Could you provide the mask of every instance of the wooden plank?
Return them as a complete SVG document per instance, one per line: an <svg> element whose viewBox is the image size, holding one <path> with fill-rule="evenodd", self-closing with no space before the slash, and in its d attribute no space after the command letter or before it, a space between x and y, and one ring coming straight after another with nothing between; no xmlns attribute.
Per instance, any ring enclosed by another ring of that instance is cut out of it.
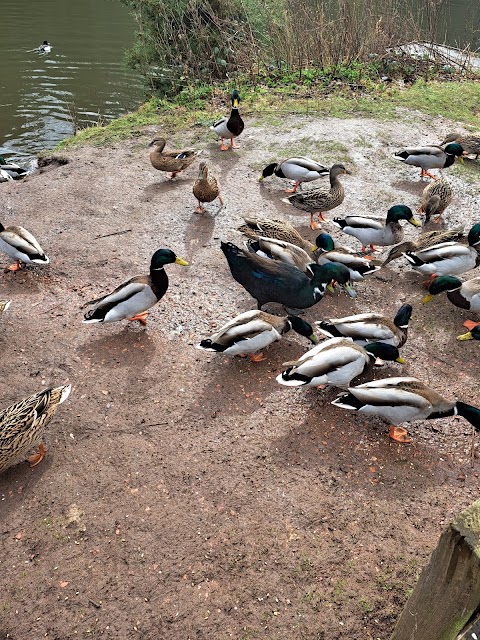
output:
<svg viewBox="0 0 480 640"><path fill-rule="evenodd" d="M474 620L467 625L467 626L457 638L456 640L480 640L480 616L476 615Z"/></svg>
<svg viewBox="0 0 480 640"><path fill-rule="evenodd" d="M480 605L480 499L459 515L455 521L442 534L438 544L431 556L429 564L424 568L417 584L398 620L390 640L456 640Z"/></svg>

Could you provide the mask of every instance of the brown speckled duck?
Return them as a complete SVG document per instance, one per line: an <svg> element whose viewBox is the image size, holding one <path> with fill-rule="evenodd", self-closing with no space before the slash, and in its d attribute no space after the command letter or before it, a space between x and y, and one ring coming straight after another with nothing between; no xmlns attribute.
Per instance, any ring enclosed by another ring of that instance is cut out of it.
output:
<svg viewBox="0 0 480 640"><path fill-rule="evenodd" d="M418 212L425 213L425 223L429 222L432 215L436 214L435 222L439 222L443 213L452 201L452 189L450 183L442 177L428 184L423 191L420 205Z"/></svg>
<svg viewBox="0 0 480 640"><path fill-rule="evenodd" d="M158 170L172 173L169 179L173 180L179 172L184 170L191 165L200 152L195 150L182 150L164 151L166 143L165 138L154 138L149 145L150 150L150 160L153 167Z"/></svg>
<svg viewBox="0 0 480 640"><path fill-rule="evenodd" d="M199 171L198 176L193 185L193 193L198 202L198 206L195 211L197 213L203 213L205 210L201 203L213 202L217 197L222 208L223 204L220 194L220 187L215 177L208 173L208 168L206 162L201 162L199 166Z"/></svg>
<svg viewBox="0 0 480 640"><path fill-rule="evenodd" d="M462 146L465 155L475 155L475 160L479 158L480 152L480 135L455 133L449 133L445 138L441 144L444 145L450 143L456 143Z"/></svg>
<svg viewBox="0 0 480 640"><path fill-rule="evenodd" d="M245 223L236 229L249 238L256 239L259 237L263 237L275 239L291 243L301 248L308 253L312 252L314 248L313 244L302 237L300 233L288 222L276 219L262 218L248 218L244 217Z"/></svg>

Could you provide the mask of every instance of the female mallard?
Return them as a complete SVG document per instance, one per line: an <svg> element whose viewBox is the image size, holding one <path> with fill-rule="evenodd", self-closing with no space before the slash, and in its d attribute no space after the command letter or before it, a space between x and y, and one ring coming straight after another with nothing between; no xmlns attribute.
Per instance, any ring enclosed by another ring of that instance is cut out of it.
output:
<svg viewBox="0 0 480 640"><path fill-rule="evenodd" d="M299 209L309 212L311 217L310 224L310 229L318 229L321 225L314 221L314 214L318 212L318 219L325 221L322 213L331 210L342 204L345 196L344 189L338 177L343 174L352 174L341 164L336 164L331 167L329 174L330 176L330 190L320 187L311 189L302 193L295 193L284 200Z"/></svg>
<svg viewBox="0 0 480 640"><path fill-rule="evenodd" d="M158 170L172 173L169 179L173 180L177 174L191 165L200 152L195 150L185 150L163 151L166 144L165 138L154 138L148 146L151 148L150 155L150 160L153 167Z"/></svg>
<svg viewBox="0 0 480 640"><path fill-rule="evenodd" d="M203 213L205 210L202 204L211 202L218 198L221 208L224 204L220 195L220 187L215 177L208 173L208 168L205 162L201 162L199 166L199 171L198 176L193 185L193 193L198 202L198 206L195 211L197 213Z"/></svg>
<svg viewBox="0 0 480 640"><path fill-rule="evenodd" d="M310 182L316 180L321 177L327 176L330 172L328 168L321 164L307 157L293 157L278 163L273 163L264 168L258 181L262 181L266 178L274 174L278 177L285 178L294 181L294 185L292 189L287 189L286 193L295 193L300 184L304 182Z"/></svg>
<svg viewBox="0 0 480 640"><path fill-rule="evenodd" d="M27 170L21 167L15 163L7 163L3 156L0 156L0 171L7 173L13 180L21 179L27 175Z"/></svg>
<svg viewBox="0 0 480 640"><path fill-rule="evenodd" d="M429 169L442 169L451 166L455 161L457 156L460 162L464 162L462 156L464 151L461 145L456 143L452 143L447 145L444 150L441 146L433 145L427 145L423 147L417 147L407 148L394 154L398 159L406 164L415 166L421 168L420 178L427 176L433 179L437 177L428 172Z"/></svg>
<svg viewBox="0 0 480 640"><path fill-rule="evenodd" d="M276 302L290 308L303 309L311 307L322 299L328 286L333 280L342 285L351 297L356 297L356 292L351 288L348 269L342 265L332 263L322 266L312 263L311 268L314 275L311 279L297 268L287 264L261 257L253 253L240 249L231 243L222 243L221 248L227 259L233 278L238 282L257 300L258 308L269 302Z"/></svg>
<svg viewBox="0 0 480 640"><path fill-rule="evenodd" d="M374 245L385 246L397 244L402 241L404 233L399 221L406 220L414 226L420 227L421 225L414 217L411 209L405 205L395 205L388 210L386 219L382 218L367 216L348 216L344 218L335 218L331 221L346 233L355 237L362 242L362 251L366 252L366 246L369 245L371 250L375 250Z"/></svg>
<svg viewBox="0 0 480 640"><path fill-rule="evenodd" d="M479 431L480 427L480 410L472 406L459 401L452 402L445 399L435 391L417 379L410 377L395 377L377 380L349 388L347 392L336 398L331 404L341 408L352 410L368 415L376 415L391 423L390 432L390 438L400 442L410 442L406 429L397 426L407 421L432 419L456 415L462 416Z"/></svg>
<svg viewBox="0 0 480 640"><path fill-rule="evenodd" d="M316 242L314 250L320 249L321 251L317 258L317 263L321 265L330 262L335 262L343 264L350 270L350 281L359 281L364 279L364 277L380 269L381 265L371 260L371 258L358 255L355 251L345 247L336 247L332 238L329 234L323 233L316 238Z"/></svg>
<svg viewBox="0 0 480 640"><path fill-rule="evenodd" d="M230 355L250 354L251 362L259 362L265 359L262 353L253 356L253 354L278 340L291 329L304 336L314 343L318 342L311 325L306 321L295 316L280 317L258 310L252 310L239 315L223 326L209 338L201 341L197 348Z"/></svg>
<svg viewBox="0 0 480 640"><path fill-rule="evenodd" d="M356 343L363 346L370 342L382 342L399 348L403 346L407 339L408 327L412 312L412 306L408 304L403 304L398 311L393 320L377 313L368 313L324 321L315 322L321 333L328 337L350 337Z"/></svg>
<svg viewBox="0 0 480 640"><path fill-rule="evenodd" d="M429 222L432 215L436 214L437 217L435 222L439 222L443 213L452 201L452 189L448 181L443 178L440 178L427 185L423 191L420 205L418 212L425 213L425 223Z"/></svg>
<svg viewBox="0 0 480 640"><path fill-rule="evenodd" d="M47 257L37 241L32 234L22 227L18 226L14 226L4 227L0 222L0 250L16 260L16 263L9 266L7 270L14 271L18 271L21 267L22 262L27 264L31 263L45 265L49 263L49 258Z"/></svg>
<svg viewBox="0 0 480 640"><path fill-rule="evenodd" d="M229 117L224 117L213 124L210 128L211 130L215 131L221 140L221 145L220 149L223 151L236 148L234 145L234 138L239 136L244 129L244 123L239 113L240 93L235 89L232 94L231 98L232 106L231 112ZM225 138L230 138L230 147L224 143Z"/></svg>
<svg viewBox="0 0 480 640"><path fill-rule="evenodd" d="M166 293L168 286L168 278L163 267L167 264L172 263L186 266L188 263L174 254L170 249L159 249L152 255L149 275L133 277L116 288L112 293L87 303L89 305L94 304L95 308L85 314L83 323L113 322L125 319L132 321L138 320L144 327L147 323L147 310L158 302Z"/></svg>
<svg viewBox="0 0 480 640"><path fill-rule="evenodd" d="M245 224L236 229L251 239L256 239L260 236L288 242L301 248L308 253L313 251L314 245L310 242L302 237L300 233L288 222L276 219L260 218L244 218Z"/></svg>
<svg viewBox="0 0 480 640"><path fill-rule="evenodd" d="M394 246L389 252L382 265L384 266L393 260L402 257L408 251L415 251L429 248L440 243L459 239L463 237L464 226L458 226L451 229L441 230L432 230L421 233L415 241L407 241Z"/></svg>
<svg viewBox="0 0 480 640"><path fill-rule="evenodd" d="M246 241L245 245L248 250L261 256L280 261L284 263L289 264L299 269L305 273L311 274L310 265L315 262L313 254L309 254L301 248L289 242L271 238L259 236L255 240L251 239Z"/></svg>
<svg viewBox="0 0 480 640"><path fill-rule="evenodd" d="M460 308L468 310L476 313L480 313L480 277L475 277L464 282L453 276L449 275L444 275L435 278L428 287L428 293L422 302L427 303L435 296L443 292L447 292L447 297L451 303Z"/></svg>
<svg viewBox="0 0 480 640"><path fill-rule="evenodd" d="M46 451L41 440L46 427L55 413L59 404L63 403L69 396L71 389L71 385L65 385L56 388L44 390L8 407L0 412L0 472L4 471L10 467L26 459L27 452L33 448L39 447L39 452L28 458L31 466L37 465L44 458Z"/></svg>
<svg viewBox="0 0 480 640"><path fill-rule="evenodd" d="M480 245L480 223L476 223L470 230L467 237L469 246L455 242L444 242L433 246L427 249L416 251L406 251L405 256L415 270L430 276L429 285L431 280L437 276L446 275L459 275L472 269L480 265L480 256L478 252Z"/></svg>
<svg viewBox="0 0 480 640"><path fill-rule="evenodd" d="M332 338L311 349L296 361L283 364L289 367L276 377L277 382L286 386L318 386L322 388L326 386L334 386L346 389L354 378L362 374L372 361L378 359L402 363L406 361L401 358L397 347L380 342L370 342L363 347L355 343L349 338Z"/></svg>
<svg viewBox="0 0 480 640"><path fill-rule="evenodd" d="M0 319L4 311L6 311L9 307L11 303L11 300L4 300L0 299Z"/></svg>
<svg viewBox="0 0 480 640"><path fill-rule="evenodd" d="M447 135L441 144L442 145L450 143L456 143L460 145L463 149L464 155L475 155L475 161L480 154L480 135L470 134L452 133Z"/></svg>

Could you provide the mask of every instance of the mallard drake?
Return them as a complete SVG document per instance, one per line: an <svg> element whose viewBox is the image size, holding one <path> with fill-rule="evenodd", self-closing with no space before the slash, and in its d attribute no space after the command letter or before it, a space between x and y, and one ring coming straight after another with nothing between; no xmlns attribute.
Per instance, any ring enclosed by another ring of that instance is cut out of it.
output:
<svg viewBox="0 0 480 640"><path fill-rule="evenodd" d="M50 53L52 49L52 45L47 41L45 40L37 49L38 52L43 53Z"/></svg>
<svg viewBox="0 0 480 640"><path fill-rule="evenodd" d="M285 241L295 245L301 248L308 253L312 252L314 245L310 242L302 237L300 233L288 222L276 219L248 218L244 217L245 223L236 229L251 239L256 239L260 236Z"/></svg>
<svg viewBox="0 0 480 640"><path fill-rule="evenodd" d="M27 174L27 170L14 163L7 163L4 157L0 155L0 171L8 174L14 180L18 179L22 179Z"/></svg>
<svg viewBox="0 0 480 640"><path fill-rule="evenodd" d="M49 263L49 258L47 257L37 241L32 234L22 227L18 226L14 226L4 227L0 222L0 250L16 260L16 263L9 266L7 270L14 271L18 271L21 267L22 262L27 264L31 263L45 265Z"/></svg>
<svg viewBox="0 0 480 640"><path fill-rule="evenodd" d="M0 319L4 311L6 311L9 307L11 303L11 300L4 300L0 299Z"/></svg>
<svg viewBox="0 0 480 640"><path fill-rule="evenodd" d="M6 171L0 168L0 183L13 181L13 179L11 175Z"/></svg>
<svg viewBox="0 0 480 640"><path fill-rule="evenodd" d="M246 247L250 252L294 266L305 273L311 274L310 265L315 262L314 257L312 253L308 254L301 248L291 243L284 241L260 236L255 239L249 239L244 243Z"/></svg>
<svg viewBox="0 0 480 640"><path fill-rule="evenodd" d="M422 302L427 303L435 296L443 292L447 292L447 297L451 303L460 308L468 310L476 313L480 313L480 277L475 277L464 282L453 276L449 275L444 275L435 278L430 284L428 288L428 293Z"/></svg>
<svg viewBox="0 0 480 640"><path fill-rule="evenodd" d="M420 178L427 176L433 179L437 177L428 172L429 169L442 169L451 166L455 161L457 156L460 162L464 162L462 156L464 151L461 145L456 143L452 143L447 145L444 150L441 146L433 145L428 145L421 147L406 148L394 154L398 159L406 164L421 168Z"/></svg>
<svg viewBox="0 0 480 640"><path fill-rule="evenodd" d="M407 421L431 419L459 415L463 417L478 430L480 429L480 410L472 406L459 401L455 402L448 401L435 391L414 377L393 377L373 381L350 388L334 400L331 404L344 409L354 410L367 415L376 415L391 423L390 432L390 438L400 442L411 442L406 430L397 426Z"/></svg>
<svg viewBox="0 0 480 640"><path fill-rule="evenodd" d="M347 170L343 164L336 164L331 167L329 174L330 176L330 190L320 187L310 189L302 193L295 193L284 200L296 208L309 212L311 217L310 224L310 229L318 229L321 225L314 221L314 214L318 212L318 219L324 221L323 212L329 211L337 207L343 202L345 194L343 186L338 177L343 174L351 175L351 171Z"/></svg>
<svg viewBox="0 0 480 640"><path fill-rule="evenodd" d="M441 144L442 145L450 143L456 143L460 145L463 149L464 155L475 155L475 160L479 158L480 152L480 135L455 133L449 133L445 138Z"/></svg>
<svg viewBox="0 0 480 640"><path fill-rule="evenodd" d="M397 244L402 241L404 232L399 222L401 220L406 220L414 226L420 227L421 223L416 220L411 209L405 205L395 205L388 210L386 219L377 217L367 216L348 216L344 218L335 218L331 221L346 233L355 237L361 241L362 245L362 251L366 252L366 246L369 245L371 250L375 249L374 245L385 246Z"/></svg>
<svg viewBox="0 0 480 640"><path fill-rule="evenodd" d="M336 247L332 238L328 233L324 233L317 236L314 251L321 250L317 258L317 263L321 265L330 262L337 262L343 264L350 270L350 281L359 281L364 279L364 277L380 269L381 265L371 260L371 258L358 255L355 251L345 247Z"/></svg>
<svg viewBox="0 0 480 640"><path fill-rule="evenodd" d="M151 148L150 155L150 160L153 167L158 170L172 173L169 179L173 180L179 172L184 170L191 165L200 152L195 150L185 150L163 151L166 144L165 138L155 138L147 145Z"/></svg>
<svg viewBox="0 0 480 640"><path fill-rule="evenodd" d="M314 386L319 387L334 386L346 389L352 380L364 372L371 362L377 359L405 363L404 359L400 357L397 347L381 342L370 342L363 347L355 343L349 338L338 337L330 339L311 349L296 361L283 364L289 367L276 377L276 381L285 386Z"/></svg>
<svg viewBox="0 0 480 640"><path fill-rule="evenodd" d="M25 460L27 452L33 448L39 447L39 452L28 458L31 466L36 466L44 458L46 451L41 440L46 427L55 413L58 406L68 398L71 390L71 385L64 385L58 387L41 391L0 411L0 472Z"/></svg>
<svg viewBox="0 0 480 640"><path fill-rule="evenodd" d="M321 333L328 337L347 337L352 338L354 342L363 346L370 342L382 342L400 348L406 343L408 332L408 327L412 312L412 306L404 303L399 309L393 320L377 313L368 313L324 321L315 322Z"/></svg>
<svg viewBox="0 0 480 640"><path fill-rule="evenodd" d="M448 181L443 178L440 178L427 185L423 191L420 205L418 211L425 214L425 223L429 222L432 215L435 214L437 215L435 222L439 222L443 213L452 201L452 189Z"/></svg>
<svg viewBox="0 0 480 640"><path fill-rule="evenodd" d="M201 341L197 348L230 355L250 354L251 362L259 362L265 359L262 354L252 355L278 340L291 329L304 336L314 343L318 342L311 325L306 321L295 316L280 317L258 310L251 310L237 316L222 327L209 338Z"/></svg>
<svg viewBox="0 0 480 640"><path fill-rule="evenodd" d="M166 264L172 263L187 266L187 262L180 258L170 249L159 249L152 255L149 275L139 276L134 277L120 285L111 293L86 304L96 306L84 315L83 323L113 322L125 319L132 321L138 320L142 325L146 326L148 314L146 310L155 305L164 295L168 288L168 278L164 268Z"/></svg>
<svg viewBox="0 0 480 640"><path fill-rule="evenodd" d="M441 230L432 230L421 233L415 241L407 241L394 246L389 252L382 265L384 266L393 260L402 257L408 251L415 251L429 248L439 243L457 240L463 237L464 226L458 226L451 229Z"/></svg>
<svg viewBox="0 0 480 640"><path fill-rule="evenodd" d="M205 162L201 162L199 166L199 171L198 176L193 185L193 193L198 201L198 206L195 212L198 213L203 213L205 210L202 204L211 202L218 198L221 207L224 205L220 193L220 187L215 177L208 173L208 168Z"/></svg>
<svg viewBox="0 0 480 640"><path fill-rule="evenodd" d="M286 193L295 193L300 184L304 182L310 182L325 176L329 175L330 171L327 167L307 157L293 157L278 163L273 163L264 168L259 179L260 182L266 178L274 174L280 178L285 178L294 181L294 185L292 189L287 189Z"/></svg>
<svg viewBox="0 0 480 640"><path fill-rule="evenodd" d="M229 265L233 278L238 282L257 300L258 308L269 302L276 302L290 308L303 309L311 307L323 298L326 288L333 280L342 285L351 297L356 297L356 292L351 288L348 269L342 265L332 263L321 266L314 263L310 266L314 275L311 279L297 268L287 264L265 258L241 249L231 243L222 242L221 246Z"/></svg>
<svg viewBox="0 0 480 640"><path fill-rule="evenodd" d="M480 257L478 250L480 243L480 223L476 223L470 230L467 237L469 246L455 242L444 242L433 246L427 249L416 251L407 251L404 255L411 264L414 269L422 273L430 276L429 284L436 276L447 275L459 275L472 269L480 265Z"/></svg>
<svg viewBox="0 0 480 640"><path fill-rule="evenodd" d="M244 129L244 123L239 113L240 93L235 89L232 94L231 98L232 106L231 112L229 117L224 117L213 124L210 128L211 130L215 131L221 140L221 145L220 149L223 151L236 148L234 144L234 139L240 135ZM225 138L230 138L230 147L224 143Z"/></svg>

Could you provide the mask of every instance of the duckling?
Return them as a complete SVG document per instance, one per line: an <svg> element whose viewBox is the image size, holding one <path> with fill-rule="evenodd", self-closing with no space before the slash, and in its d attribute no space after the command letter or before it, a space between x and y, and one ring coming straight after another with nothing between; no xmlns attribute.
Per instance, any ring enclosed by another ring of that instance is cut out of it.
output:
<svg viewBox="0 0 480 640"><path fill-rule="evenodd" d="M294 185L292 189L285 190L286 193L295 193L298 187L304 182L310 182L325 176L329 175L330 171L327 167L307 157L293 157L278 163L273 163L264 168L259 179L260 182L266 178L274 174L278 177L288 179L294 181Z"/></svg>
<svg viewBox="0 0 480 640"><path fill-rule="evenodd" d="M480 135L455 133L449 133L445 138L441 144L442 145L450 143L457 143L462 146L464 155L475 155L475 160L477 160L480 154Z"/></svg>
<svg viewBox="0 0 480 640"><path fill-rule="evenodd" d="M416 251L407 251L404 255L411 264L413 268L421 273L429 275L430 279L426 281L425 285L428 286L435 277L443 275L459 275L472 269L480 265L480 256L478 252L480 245L480 223L476 223L470 230L467 237L469 246L464 245L457 242L444 242L433 246L427 249Z"/></svg>
<svg viewBox="0 0 480 640"><path fill-rule="evenodd" d="M476 313L480 313L480 277L475 277L464 282L453 276L449 275L444 275L435 278L428 287L428 293L424 298L423 303L428 303L434 296L447 291L447 297L451 303L460 308L468 310ZM473 323L474 326L478 323Z"/></svg>
<svg viewBox="0 0 480 640"><path fill-rule="evenodd" d="M205 210L201 203L213 202L217 197L222 208L223 206L223 201L220 194L220 188L218 182L215 177L208 173L206 162L201 162L199 166L199 171L198 176L193 185L193 195L197 198L198 206L195 211L197 213L203 213Z"/></svg>
<svg viewBox="0 0 480 640"><path fill-rule="evenodd" d="M393 377L373 381L349 388L347 392L343 393L332 402L333 405L345 409L354 410L367 415L376 415L391 423L389 433L391 438L399 442L412 442L405 429L397 426L406 421L423 420L459 415L465 418L476 430L480 430L480 409L459 401L453 402L446 400L436 391L415 378L411 377Z"/></svg>
<svg viewBox="0 0 480 640"><path fill-rule="evenodd" d="M303 193L296 193L288 197L285 201L299 209L310 212L310 229L318 229L321 225L314 221L314 214L318 211L318 219L324 221L323 212L329 211L342 204L345 196L343 185L340 183L339 176L343 174L351 175L351 171L347 170L343 164L336 164L331 167L329 174L330 176L330 190L320 187L311 189Z"/></svg>
<svg viewBox="0 0 480 640"><path fill-rule="evenodd" d="M52 45L46 40L44 40L42 44L37 48L37 51L44 54L49 53L50 53L52 49Z"/></svg>
<svg viewBox="0 0 480 640"><path fill-rule="evenodd" d="M422 232L420 236L414 241L407 241L394 246L389 252L382 265L384 266L393 260L402 257L406 252L426 249L443 242L447 242L463 238L464 226L458 226L451 229L441 230L433 230Z"/></svg>
<svg viewBox="0 0 480 640"><path fill-rule="evenodd" d="M351 297L355 297L356 293L351 287L348 269L342 265L333 263L321 266L314 263L311 266L313 277L309 278L297 268L287 264L261 257L256 254L240 249L231 243L222 242L221 246L229 265L233 278L243 286L257 301L258 309L268 302L276 302L290 308L303 309L311 307L322 299L328 286L332 280L343 286Z"/></svg>
<svg viewBox="0 0 480 640"><path fill-rule="evenodd" d="M11 303L11 300L0 299L0 318L1 318L3 313L8 309Z"/></svg>
<svg viewBox="0 0 480 640"><path fill-rule="evenodd" d="M295 316L280 317L258 310L251 310L237 316L222 327L209 338L201 341L197 348L229 355L237 355L250 354L251 362L259 362L265 359L262 353L253 355L258 351L278 340L291 329L306 337L315 344L318 340L314 333L312 326L306 321Z"/></svg>
<svg viewBox="0 0 480 640"><path fill-rule="evenodd" d="M155 138L147 145L151 148L150 155L150 160L153 167L158 170L167 172L171 172L170 180L174 179L178 173L184 170L191 165L200 152L195 150L171 151L163 151L166 144L165 138Z"/></svg>
<svg viewBox="0 0 480 640"><path fill-rule="evenodd" d="M239 113L240 93L235 89L232 94L231 99L232 105L232 109L229 117L224 117L213 124L209 129L215 131L221 140L221 145L220 149L223 151L230 149L238 148L234 144L234 139L240 135L244 129L244 123ZM224 138L230 138L230 147L224 143Z"/></svg>
<svg viewBox="0 0 480 640"><path fill-rule="evenodd" d="M386 219L377 217L367 216L348 216L344 218L335 218L331 221L346 233L355 237L361 241L362 245L362 251L366 252L366 245L370 245L371 251L375 250L374 245L386 246L396 244L402 241L404 232L399 222L401 220L406 220L414 226L420 227L421 225L414 217L411 209L405 205L395 205L388 210Z"/></svg>
<svg viewBox="0 0 480 640"><path fill-rule="evenodd" d="M425 214L425 223L429 222L432 215L435 214L437 215L435 222L439 222L443 213L452 201L452 189L448 181L443 178L440 178L427 185L423 191L420 206L417 212L421 212Z"/></svg>
<svg viewBox="0 0 480 640"><path fill-rule="evenodd" d="M351 282L363 280L367 275L371 274L380 269L382 265L374 261L369 257L360 256L354 251L348 248L339 246L337 248L332 238L328 233L324 233L317 236L314 251L321 250L317 258L317 264L321 265L330 262L335 262L343 264L349 269Z"/></svg>
<svg viewBox="0 0 480 640"><path fill-rule="evenodd" d="M367 313L346 317L315 322L321 333L328 337L351 337L355 343L364 346L370 342L382 342L400 348L404 345L407 339L409 322L411 318L412 308L411 304L403 304L396 313L393 321L379 313Z"/></svg>
<svg viewBox="0 0 480 640"><path fill-rule="evenodd" d="M381 342L371 342L362 347L349 338L338 337L329 339L308 351L296 361L283 364L289 367L276 377L277 382L286 386L314 386L322 388L329 386L336 386L344 389L348 388L352 380L364 372L371 362L371 360L383 362L383 360L394 361L405 363L404 359L400 357L397 347Z"/></svg>
<svg viewBox="0 0 480 640"><path fill-rule="evenodd" d="M252 252L264 257L280 261L284 263L289 264L299 269L304 273L311 274L310 265L315 262L313 254L308 255L303 249L291 243L285 241L259 236L255 240L251 239L244 243L248 251Z"/></svg>
<svg viewBox="0 0 480 640"><path fill-rule="evenodd" d="M28 458L31 466L35 466L41 462L46 454L46 450L41 440L46 427L55 413L58 406L68 398L71 390L71 385L65 385L41 391L0 411L0 473L26 459L27 452L32 448L39 447L39 452Z"/></svg>
<svg viewBox="0 0 480 640"><path fill-rule="evenodd" d="M407 148L394 154L398 159L406 164L415 166L421 168L420 178L427 176L433 179L437 178L427 170L432 169L442 169L450 166L455 162L456 156L462 164L463 162L463 149L461 145L456 143L452 143L447 145L444 150L441 146L433 145L427 145L423 147L417 147Z"/></svg>
<svg viewBox="0 0 480 640"><path fill-rule="evenodd" d="M116 288L112 293L87 303L87 305L95 304L94 308L85 314L83 323L113 322L125 319L132 321L139 321L144 327L147 323L147 310L156 304L164 295L168 288L168 278L163 267L167 264L172 263L188 266L187 262L176 256L174 252L169 249L159 249L152 255L149 275L133 277Z"/></svg>
<svg viewBox="0 0 480 640"><path fill-rule="evenodd" d="M14 163L7 163L4 157L0 155L0 171L5 172L14 180L21 179L27 175L27 170Z"/></svg>
<svg viewBox="0 0 480 640"><path fill-rule="evenodd" d="M276 219L260 218L248 218L244 217L245 223L236 229L249 238L256 240L259 236L288 242L299 247L308 253L312 252L314 245L310 242L302 237L300 233L288 222Z"/></svg>
<svg viewBox="0 0 480 640"><path fill-rule="evenodd" d="M0 250L16 260L16 263L9 266L7 270L14 272L20 270L22 262L28 264L32 263L44 265L49 264L49 258L47 257L37 241L32 234L22 227L18 226L14 226L4 227L0 222Z"/></svg>

